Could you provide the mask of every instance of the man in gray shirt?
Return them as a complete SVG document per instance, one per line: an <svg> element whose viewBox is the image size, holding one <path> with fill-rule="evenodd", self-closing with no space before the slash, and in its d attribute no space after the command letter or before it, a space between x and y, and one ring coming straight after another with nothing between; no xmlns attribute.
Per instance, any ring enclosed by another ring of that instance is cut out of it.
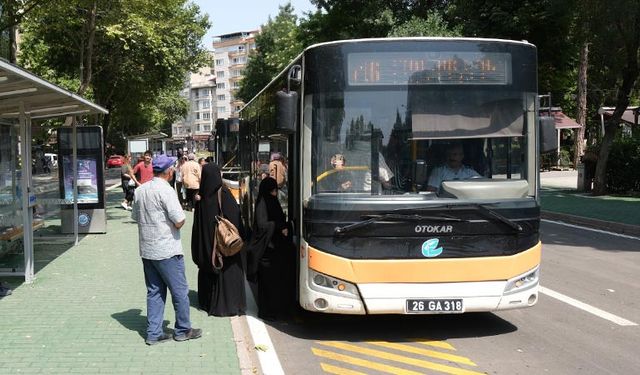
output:
<svg viewBox="0 0 640 375"><path fill-rule="evenodd" d="M185 274L185 267L179 229L185 224L185 216L177 197L169 182L173 178L175 158L161 155L152 160L154 176L153 180L140 186L135 192L132 214L132 218L138 225L140 255L142 259L147 290L147 333L146 344L153 345L170 340L171 336L163 332L162 325L168 287L172 297L176 317L173 339L179 341L200 338L203 330L191 327L188 293L189 290Z"/></svg>

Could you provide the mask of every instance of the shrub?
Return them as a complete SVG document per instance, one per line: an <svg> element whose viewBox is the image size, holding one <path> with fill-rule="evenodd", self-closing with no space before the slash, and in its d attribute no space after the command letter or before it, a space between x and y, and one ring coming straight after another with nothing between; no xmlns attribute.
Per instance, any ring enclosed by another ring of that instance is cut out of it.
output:
<svg viewBox="0 0 640 375"><path fill-rule="evenodd" d="M628 138L621 138L613 142L611 149L607 166L606 178L608 191L614 193L619 193L640 192L640 139Z"/></svg>

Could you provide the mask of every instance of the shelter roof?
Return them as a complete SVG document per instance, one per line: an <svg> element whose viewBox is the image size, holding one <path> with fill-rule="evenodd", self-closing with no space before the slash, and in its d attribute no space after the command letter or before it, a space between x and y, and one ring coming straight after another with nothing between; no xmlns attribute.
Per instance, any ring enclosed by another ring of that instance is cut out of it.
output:
<svg viewBox="0 0 640 375"><path fill-rule="evenodd" d="M168 137L169 136L165 133L161 132L153 132L149 133L146 133L138 135L133 135L126 138L132 140L139 139L163 139Z"/></svg>
<svg viewBox="0 0 640 375"><path fill-rule="evenodd" d="M627 107L622 116L621 120L626 123L633 125L637 125L639 120L637 119L636 114L640 115L640 107ZM612 117L615 110L615 107L602 107L599 112L608 117Z"/></svg>
<svg viewBox="0 0 640 375"><path fill-rule="evenodd" d="M551 107L551 111L547 108L540 111L540 115L550 116L553 117L556 129L570 129L583 127L573 119L569 117L563 113L561 107Z"/></svg>
<svg viewBox="0 0 640 375"><path fill-rule="evenodd" d="M106 109L87 100L78 95L73 93L43 79L16 65L0 58L0 118L9 119L17 119L20 115L20 106L24 105L24 113L29 115L33 119L57 117L63 116L93 114L97 113L104 114L109 113Z"/></svg>

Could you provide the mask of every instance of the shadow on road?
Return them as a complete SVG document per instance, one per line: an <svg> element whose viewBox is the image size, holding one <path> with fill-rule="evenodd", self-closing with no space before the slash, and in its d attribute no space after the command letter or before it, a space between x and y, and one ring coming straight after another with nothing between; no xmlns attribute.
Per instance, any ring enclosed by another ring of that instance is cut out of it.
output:
<svg viewBox="0 0 640 375"><path fill-rule="evenodd" d="M518 330L516 326L492 313L469 313L457 315L379 315L357 316L322 314L302 311L297 314L295 319L286 321L268 322L270 326L288 335L309 340L362 341L373 341L377 340L399 342L411 342L417 339L428 340L444 340L452 338L479 337L501 335Z"/></svg>
<svg viewBox="0 0 640 375"><path fill-rule="evenodd" d="M614 252L640 252L640 246L638 246L638 240L634 239L608 235L592 231L550 223L543 222L541 225L541 239L544 246L565 247L578 248L583 247L601 251Z"/></svg>

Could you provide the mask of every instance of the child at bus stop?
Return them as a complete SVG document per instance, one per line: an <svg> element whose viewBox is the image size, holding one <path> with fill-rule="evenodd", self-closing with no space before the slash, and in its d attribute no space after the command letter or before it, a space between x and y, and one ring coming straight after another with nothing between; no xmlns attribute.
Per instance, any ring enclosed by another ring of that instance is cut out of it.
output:
<svg viewBox="0 0 640 375"><path fill-rule="evenodd" d="M340 171L335 173L337 182L337 186L338 190L345 191L351 189L352 183L348 172L343 169L346 163L346 159L343 154L334 154L331 159L331 164L333 168Z"/></svg>

